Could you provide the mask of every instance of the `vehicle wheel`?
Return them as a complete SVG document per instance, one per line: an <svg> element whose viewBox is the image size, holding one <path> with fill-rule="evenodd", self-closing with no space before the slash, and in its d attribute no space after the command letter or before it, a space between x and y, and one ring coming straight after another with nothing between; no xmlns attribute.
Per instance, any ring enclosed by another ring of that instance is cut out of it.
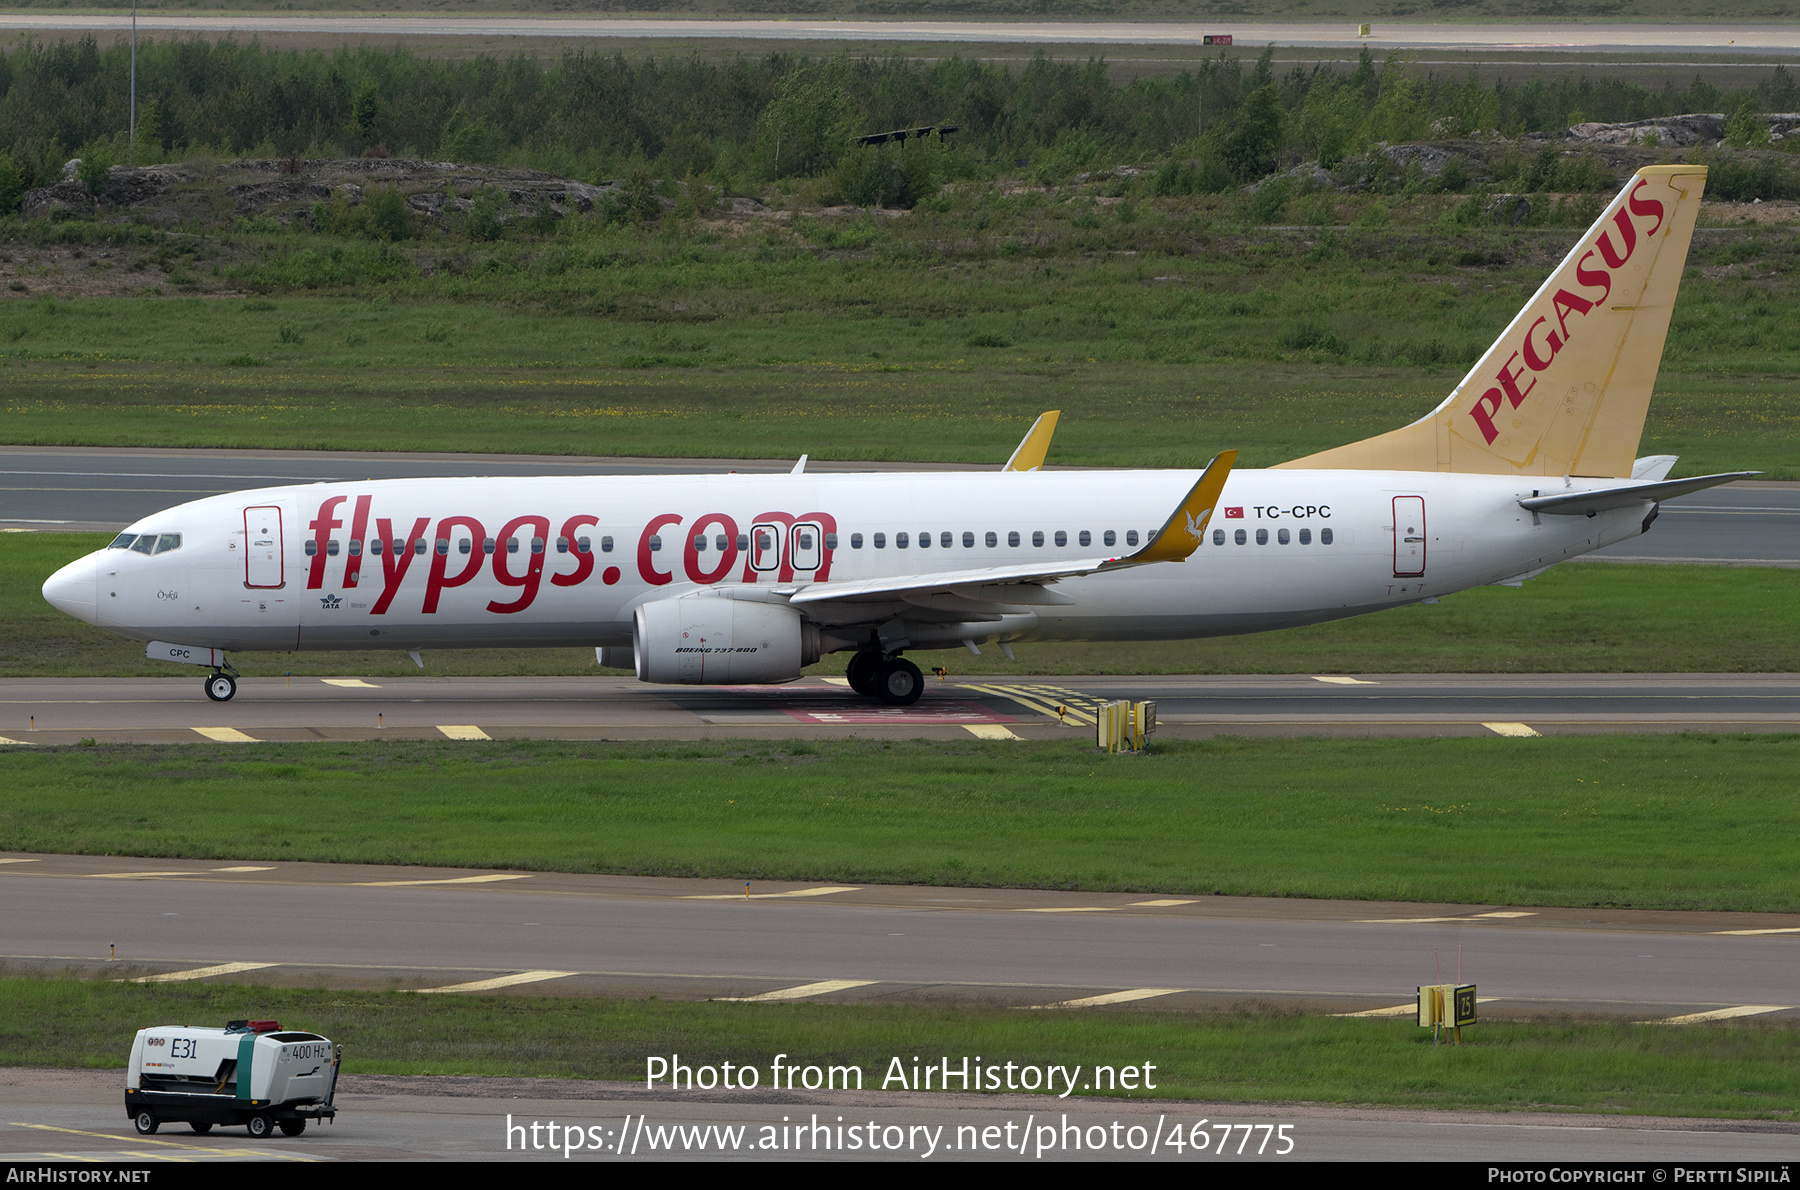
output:
<svg viewBox="0 0 1800 1190"><path fill-rule="evenodd" d="M190 1130L196 1134L204 1135L210 1132L214 1124L209 1121L195 1121L190 1123Z"/></svg>
<svg viewBox="0 0 1800 1190"><path fill-rule="evenodd" d="M250 1117L246 1122L247 1131L250 1137L260 1139L269 1136L272 1128L272 1120L268 1115L258 1114Z"/></svg>
<svg viewBox="0 0 1800 1190"><path fill-rule="evenodd" d="M284 1119L279 1121L279 1126L283 1135L290 1137L300 1136L304 1131L306 1126L306 1119Z"/></svg>
<svg viewBox="0 0 1800 1190"><path fill-rule="evenodd" d="M236 683L234 678L224 673L215 673L205 679L204 688L209 699L218 702L229 701L235 695Z"/></svg>
<svg viewBox="0 0 1800 1190"><path fill-rule="evenodd" d="M147 1135L156 1133L160 1126L160 1121L153 1111L146 1109L138 1111L134 1118L134 1123L137 1133Z"/></svg>
<svg viewBox="0 0 1800 1190"><path fill-rule="evenodd" d="M876 697L876 682L884 660L879 653L859 652L854 654L847 667L846 675L852 690L866 697Z"/></svg>
<svg viewBox="0 0 1800 1190"><path fill-rule="evenodd" d="M922 694L924 686L922 674L918 667L903 658L894 658L886 663L880 672L876 694L886 704L904 706L916 703Z"/></svg>

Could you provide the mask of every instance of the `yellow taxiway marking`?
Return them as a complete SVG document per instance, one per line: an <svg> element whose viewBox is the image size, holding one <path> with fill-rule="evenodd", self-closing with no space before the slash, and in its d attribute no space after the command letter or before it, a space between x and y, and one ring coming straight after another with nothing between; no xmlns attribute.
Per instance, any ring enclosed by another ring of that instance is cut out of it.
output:
<svg viewBox="0 0 1800 1190"><path fill-rule="evenodd" d="M1526 911L1496 911L1473 915L1388 919L1358 919L1356 924L1412 924L1435 923L1473 922L1521 918L1534 916L1536 912Z"/></svg>
<svg viewBox="0 0 1800 1190"><path fill-rule="evenodd" d="M332 679L321 679L324 684L348 688L380 688L377 684L354 678L342 678Z"/></svg>
<svg viewBox="0 0 1800 1190"><path fill-rule="evenodd" d="M1331 1015L1341 1018L1378 1018L1408 1016L1416 1015L1418 1009L1417 1002L1393 1006ZM1479 997L1477 1003L1490 1003L1498 997Z"/></svg>
<svg viewBox="0 0 1800 1190"><path fill-rule="evenodd" d="M1676 1016L1657 1020L1637 1022L1647 1024L1665 1024L1672 1025L1704 1022L1787 1010L1792 1006L1769 1005L1744 1005L1739 1006Z"/></svg>
<svg viewBox="0 0 1800 1190"><path fill-rule="evenodd" d="M674 899L718 899L729 900L794 898L818 896L860 890L860 886L826 886L773 893L743 894L738 893L726 894L684 895Z"/></svg>
<svg viewBox="0 0 1800 1190"><path fill-rule="evenodd" d="M210 871L217 872L255 872L276 870L271 866L232 866L210 869Z"/></svg>
<svg viewBox="0 0 1800 1190"><path fill-rule="evenodd" d="M471 884L508 881L532 878L529 874L486 874L482 875L455 878L362 882L353 882L353 886L364 887L386 887Z"/></svg>
<svg viewBox="0 0 1800 1190"><path fill-rule="evenodd" d="M1187 990L1179 988L1138 988L1074 999L1048 1004L1024 1006L1025 1010L1036 1010L1093 1007L1111 1004L1123 1003L1175 994Z"/></svg>
<svg viewBox="0 0 1800 1190"><path fill-rule="evenodd" d="M979 739L997 740L1017 740L1021 738L1004 726L996 724L978 724L974 725L965 725L966 730Z"/></svg>
<svg viewBox="0 0 1800 1190"><path fill-rule="evenodd" d="M420 994L447 993L466 993L481 992L523 984L573 976L578 972L547 970L531 970L509 975L432 988L414 989Z"/></svg>
<svg viewBox="0 0 1800 1190"><path fill-rule="evenodd" d="M962 688L1002 697L1068 726L1093 727L1094 719L1091 710L1100 701L1078 692L1052 686L961 683ZM1060 705L1065 713L1058 716L1057 709Z"/></svg>
<svg viewBox="0 0 1800 1190"><path fill-rule="evenodd" d="M718 999L736 1002L760 1002L781 1001L808 998L857 987L867 986L877 981L839 979L822 981L745 997L723 998Z"/></svg>
<svg viewBox="0 0 1800 1190"><path fill-rule="evenodd" d="M235 728L227 727L196 727L191 729L208 739L220 742L257 742L253 737Z"/></svg>
<svg viewBox="0 0 1800 1190"><path fill-rule="evenodd" d="M217 976L273 967L280 964L263 962L229 962L223 964L188 970L134 978L128 981L139 984L180 982L208 978Z"/></svg>
<svg viewBox="0 0 1800 1190"><path fill-rule="evenodd" d="M439 725L436 729L446 737L455 740L488 740L492 738L479 727L474 725Z"/></svg>
<svg viewBox="0 0 1800 1190"><path fill-rule="evenodd" d="M0 745L33 746L31 741L21 741L5 737L0 737Z"/></svg>
<svg viewBox="0 0 1800 1190"><path fill-rule="evenodd" d="M1746 936L1800 933L1800 927L1788 927L1786 928L1773 928L1713 931L1712 933L1719 935L1729 935Z"/></svg>
<svg viewBox="0 0 1800 1190"><path fill-rule="evenodd" d="M1380 684L1375 682L1358 679L1353 677L1336 675L1313 675L1313 680L1330 684L1347 685Z"/></svg>
<svg viewBox="0 0 1800 1190"><path fill-rule="evenodd" d="M11 1121L12 1126L93 1137L135 1145L153 1145L209 1155L232 1155L251 1154L287 1160L312 1162L318 1159L262 1148L224 1149L201 1145L159 1140L138 1136L127 1138L105 1133L34 1123ZM146 1157L155 1156L161 1159L172 1159L164 1155L144 1153L140 1155Z"/></svg>
<svg viewBox="0 0 1800 1190"><path fill-rule="evenodd" d="M1481 726L1501 736L1523 738L1536 737L1541 734L1524 723L1516 722L1483 722Z"/></svg>
<svg viewBox="0 0 1800 1190"><path fill-rule="evenodd" d="M1193 899L1157 899L1130 903L1129 907L1170 907L1198 903Z"/></svg>

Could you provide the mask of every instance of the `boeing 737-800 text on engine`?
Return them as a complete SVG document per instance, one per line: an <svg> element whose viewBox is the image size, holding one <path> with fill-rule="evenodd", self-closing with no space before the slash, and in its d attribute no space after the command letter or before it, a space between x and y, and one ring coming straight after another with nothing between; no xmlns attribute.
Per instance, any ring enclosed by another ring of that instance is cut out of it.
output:
<svg viewBox="0 0 1800 1190"><path fill-rule="evenodd" d="M68 614L148 643L149 657L208 666L207 694L225 700L236 691L230 651L506 647L590 645L650 683L785 683L825 653L847 652L854 689L899 705L917 700L924 683L905 650L1031 641L1172 639L1257 631L1327 621L1529 576L1552 564L1645 532L1663 499L1737 478L1733 474L1667 481L1673 457L1634 459L1706 177L1698 165L1641 169L1439 408L1409 427L1264 470L1232 470L1232 451L1197 471L1040 471L1055 416L1042 418L1004 470L985 474L839 474L748 475L384 481L272 488L204 499L156 513L47 580L44 597Z"/></svg>

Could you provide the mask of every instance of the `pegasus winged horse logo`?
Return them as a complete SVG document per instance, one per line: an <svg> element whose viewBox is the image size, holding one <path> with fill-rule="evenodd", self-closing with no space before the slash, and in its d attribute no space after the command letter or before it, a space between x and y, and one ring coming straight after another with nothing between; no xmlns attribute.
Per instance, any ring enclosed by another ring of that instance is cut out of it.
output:
<svg viewBox="0 0 1800 1190"><path fill-rule="evenodd" d="M1186 521L1186 529L1190 536L1197 541L1201 540L1213 509L1209 508L1200 513L1197 518L1194 514L1184 512L1184 517Z"/></svg>

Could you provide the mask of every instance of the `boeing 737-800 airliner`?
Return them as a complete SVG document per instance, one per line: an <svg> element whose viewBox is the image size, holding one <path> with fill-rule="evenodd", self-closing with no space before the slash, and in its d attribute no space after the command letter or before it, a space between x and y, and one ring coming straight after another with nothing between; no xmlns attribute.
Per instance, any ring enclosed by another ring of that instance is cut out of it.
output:
<svg viewBox="0 0 1800 1190"><path fill-rule="evenodd" d="M149 657L207 666L206 694L221 701L236 692L230 651L430 648L596 646L604 663L633 666L646 683L785 683L825 653L847 652L852 687L894 705L916 701L924 685L906 650L1033 641L1173 639L1257 631L1333 620L1522 577L1648 530L1661 500L1737 478L1736 474L1667 481L1673 457L1634 459L1704 187L1704 167L1675 165L1640 169L1442 405L1405 428L1265 470L1233 470L1234 452L1222 452L1204 470L1041 472L1053 416L1042 419L1004 470L982 474L805 474L700 476L406 480L270 488L204 499L155 513L45 582L44 597L67 614L148 643Z"/></svg>

